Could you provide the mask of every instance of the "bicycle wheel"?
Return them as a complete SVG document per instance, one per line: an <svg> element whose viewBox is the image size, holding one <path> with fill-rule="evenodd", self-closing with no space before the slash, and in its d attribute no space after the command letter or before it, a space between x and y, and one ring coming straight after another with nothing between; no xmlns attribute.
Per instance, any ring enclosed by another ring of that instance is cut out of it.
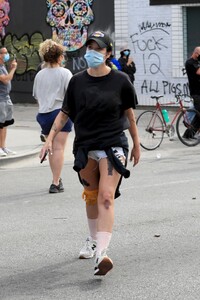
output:
<svg viewBox="0 0 200 300"><path fill-rule="evenodd" d="M200 143L200 116L199 112L194 109L188 109L186 110L181 112L178 117L176 125L176 129L178 137L183 144L190 147L195 146Z"/></svg>
<svg viewBox="0 0 200 300"><path fill-rule="evenodd" d="M140 141L140 145L145 149L148 150L153 150L159 147L162 142L164 134L164 127L163 122L159 115L154 111L145 111L138 116L136 123L137 124Z"/></svg>

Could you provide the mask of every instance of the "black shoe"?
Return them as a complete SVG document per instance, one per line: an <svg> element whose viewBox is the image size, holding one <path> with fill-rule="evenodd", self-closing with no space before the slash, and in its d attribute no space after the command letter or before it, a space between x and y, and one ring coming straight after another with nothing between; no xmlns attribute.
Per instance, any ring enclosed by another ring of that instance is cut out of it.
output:
<svg viewBox="0 0 200 300"><path fill-rule="evenodd" d="M41 133L40 138L42 142L46 142L46 136L45 135Z"/></svg>
<svg viewBox="0 0 200 300"><path fill-rule="evenodd" d="M195 137L195 133L197 133L193 130L195 129L188 128L188 130L187 128L182 137L185 139L197 139Z"/></svg>
<svg viewBox="0 0 200 300"><path fill-rule="evenodd" d="M55 184L51 184L51 185L49 189L49 193L57 193L64 192L64 188L63 185L62 180L60 177L59 183L60 184L56 186Z"/></svg>

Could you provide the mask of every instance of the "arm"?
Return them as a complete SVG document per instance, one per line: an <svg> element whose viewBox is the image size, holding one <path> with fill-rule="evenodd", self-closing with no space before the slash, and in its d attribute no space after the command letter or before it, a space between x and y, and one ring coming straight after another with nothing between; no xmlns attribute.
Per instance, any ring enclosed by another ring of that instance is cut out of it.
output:
<svg viewBox="0 0 200 300"><path fill-rule="evenodd" d="M139 162L140 156L140 144L136 122L134 112L132 108L130 108L126 110L125 113L129 121L130 125L129 130L133 143L133 145L130 156L130 161L132 161L134 157L134 162L133 166L134 166Z"/></svg>
<svg viewBox="0 0 200 300"><path fill-rule="evenodd" d="M50 153L51 156L53 154L52 149L52 144L55 137L60 131L66 123L68 119L68 118L67 114L66 114L61 111L60 111L53 123L52 127L45 143L45 144L41 150L39 158L42 159L44 156L46 151Z"/></svg>
<svg viewBox="0 0 200 300"><path fill-rule="evenodd" d="M119 58L118 61L119 62L121 66L121 70L126 73L132 72L134 74L136 71L136 67L134 62L132 58L129 57L128 60L127 60L123 58Z"/></svg>
<svg viewBox="0 0 200 300"><path fill-rule="evenodd" d="M0 77L0 81L4 83L5 84L6 84L13 79L13 77L17 67L17 62L15 61L14 60L11 64L11 68L9 73L7 75L5 74L1 74Z"/></svg>
<svg viewBox="0 0 200 300"><path fill-rule="evenodd" d="M200 67L199 67L196 72L197 75L200 75Z"/></svg>
<svg viewBox="0 0 200 300"><path fill-rule="evenodd" d="M127 67L128 65L130 67L133 74L137 73L136 72L136 66L132 59L130 58L129 58L127 63Z"/></svg>

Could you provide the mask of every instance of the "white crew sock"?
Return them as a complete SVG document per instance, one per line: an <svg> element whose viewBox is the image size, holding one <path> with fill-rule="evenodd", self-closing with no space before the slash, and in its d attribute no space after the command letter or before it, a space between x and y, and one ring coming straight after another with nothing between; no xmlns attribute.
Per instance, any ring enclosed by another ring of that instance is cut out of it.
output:
<svg viewBox="0 0 200 300"><path fill-rule="evenodd" d="M108 232L97 232L97 241L96 256L99 256L104 249L107 249L110 243L111 237L112 237L112 233Z"/></svg>
<svg viewBox="0 0 200 300"><path fill-rule="evenodd" d="M90 235L93 240L96 240L97 238L97 220L99 219L89 219L88 217L88 224Z"/></svg>

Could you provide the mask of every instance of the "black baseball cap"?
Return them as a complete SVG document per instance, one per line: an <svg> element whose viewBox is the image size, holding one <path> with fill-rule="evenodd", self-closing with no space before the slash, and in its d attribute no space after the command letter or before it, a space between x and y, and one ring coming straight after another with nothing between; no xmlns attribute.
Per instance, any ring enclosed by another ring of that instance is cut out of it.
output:
<svg viewBox="0 0 200 300"><path fill-rule="evenodd" d="M100 48L106 48L111 47L111 48L113 47L113 43L112 40L105 32L101 31L96 31L89 35L89 36L86 42L86 47L90 41L94 41L98 44Z"/></svg>

